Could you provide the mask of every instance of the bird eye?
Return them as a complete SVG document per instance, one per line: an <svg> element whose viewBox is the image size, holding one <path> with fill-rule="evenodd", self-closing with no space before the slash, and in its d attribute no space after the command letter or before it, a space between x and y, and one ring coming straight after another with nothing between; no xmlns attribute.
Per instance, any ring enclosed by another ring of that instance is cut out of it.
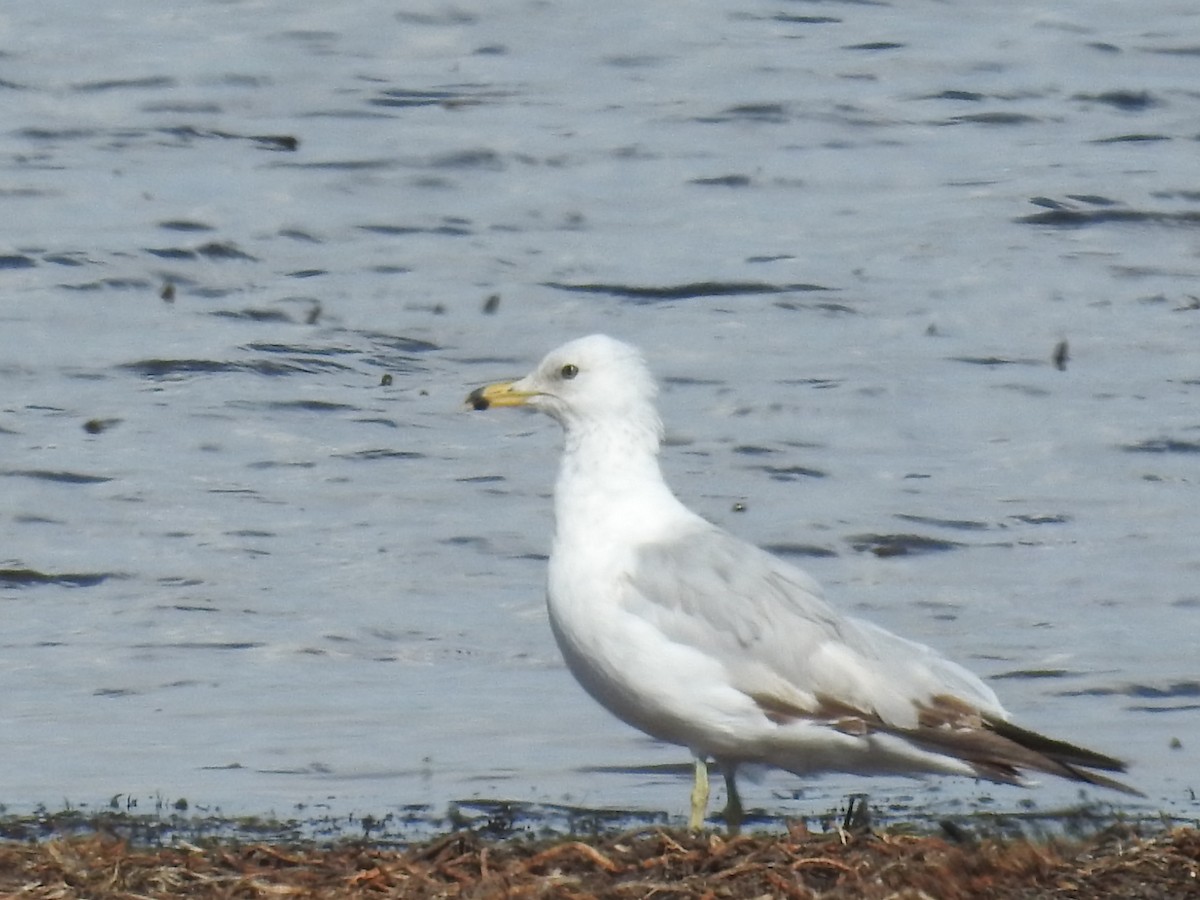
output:
<svg viewBox="0 0 1200 900"><path fill-rule="evenodd" d="M576 377L579 371L578 367L573 364L566 364L561 368L560 373L561 377L566 380L570 380Z"/></svg>

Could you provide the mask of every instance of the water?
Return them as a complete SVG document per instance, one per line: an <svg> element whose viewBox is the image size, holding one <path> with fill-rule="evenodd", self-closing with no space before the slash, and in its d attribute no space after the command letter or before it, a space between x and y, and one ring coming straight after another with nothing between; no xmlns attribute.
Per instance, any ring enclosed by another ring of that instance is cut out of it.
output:
<svg viewBox="0 0 1200 900"><path fill-rule="evenodd" d="M2 802L15 811L37 805L174 802L236 814L443 812L451 802L489 799L668 812L686 809L685 757L613 722L575 687L551 642L541 603L557 437L552 423L524 415L464 413L461 398L480 382L523 373L552 345L598 329L639 342L663 380L667 475L688 503L743 536L797 555L841 606L939 648L989 678L1020 722L1128 758L1148 809L1195 816L1196 716L1198 384L1197 14L1189 4L1027 4L703 3L675 13L632 4L493 3L482 9L433 3L196 2L183 7L126 1L24 5L0 13L0 87L6 108L0 147L0 538ZM915 809L1051 807L1077 799L1075 787L1048 783L1036 792L959 783L771 776L744 791L748 805L772 813L821 813L855 790ZM871 553L907 535L947 543L941 552ZM1050 363L1058 342L1068 342L1065 372Z"/></svg>

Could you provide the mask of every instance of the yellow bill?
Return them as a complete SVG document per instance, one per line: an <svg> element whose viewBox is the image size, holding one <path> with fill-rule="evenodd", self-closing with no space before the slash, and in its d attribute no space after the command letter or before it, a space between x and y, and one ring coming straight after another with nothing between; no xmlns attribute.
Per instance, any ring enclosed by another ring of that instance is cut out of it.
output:
<svg viewBox="0 0 1200 900"><path fill-rule="evenodd" d="M498 382L477 388L468 395L466 402L475 410L483 410L493 407L512 407L525 405L531 397L536 396L536 392L521 390L515 386L520 382Z"/></svg>

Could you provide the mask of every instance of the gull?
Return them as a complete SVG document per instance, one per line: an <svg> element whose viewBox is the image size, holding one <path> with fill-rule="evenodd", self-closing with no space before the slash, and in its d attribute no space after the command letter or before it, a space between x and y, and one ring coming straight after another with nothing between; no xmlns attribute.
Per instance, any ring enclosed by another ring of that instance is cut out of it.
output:
<svg viewBox="0 0 1200 900"><path fill-rule="evenodd" d="M656 384L637 349L603 334L571 341L548 354L532 373L518 380L481 386L466 398L471 408L528 407L547 414L563 426L564 446L554 496L555 530L549 563L547 601L550 625L567 667L587 693L618 718L660 741L687 747L695 760L689 829L702 829L709 799L708 762L712 758L724 776L727 800L724 817L728 831L736 834L744 816L735 776L740 765L776 767L800 776L829 771L863 774L949 774L1024 785L1023 772L1040 772L1133 794L1141 792L1092 770L1124 772L1121 760L1013 725L995 693L971 672L927 647L835 610L811 575L703 519L678 500L663 480L658 457L664 429L655 406Z"/></svg>

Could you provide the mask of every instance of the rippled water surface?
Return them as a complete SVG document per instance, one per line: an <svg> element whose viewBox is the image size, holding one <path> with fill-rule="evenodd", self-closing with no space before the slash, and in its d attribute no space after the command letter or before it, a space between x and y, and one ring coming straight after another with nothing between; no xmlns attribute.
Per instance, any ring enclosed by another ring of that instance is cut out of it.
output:
<svg viewBox="0 0 1200 900"><path fill-rule="evenodd" d="M1021 722L1128 758L1148 809L1194 815L1197 762L1200 473L1200 15L1190 3L1018 5L742 0L669 9L630 2L359 3L114 1L8 5L0 18L0 608L0 801L10 809L133 798L241 813L429 811L480 798L684 813L687 755L631 732L589 701L560 664L541 604L558 436L552 422L505 411L468 415L461 400L473 385L524 371L561 340L600 329L640 343L663 381L667 472L681 496L708 517L810 568L840 606L936 646L986 676ZM825 811L853 791L924 808L1051 806L1078 798L1073 785L1047 784L1036 792L957 782L771 776L745 791L747 804L774 814Z"/></svg>

